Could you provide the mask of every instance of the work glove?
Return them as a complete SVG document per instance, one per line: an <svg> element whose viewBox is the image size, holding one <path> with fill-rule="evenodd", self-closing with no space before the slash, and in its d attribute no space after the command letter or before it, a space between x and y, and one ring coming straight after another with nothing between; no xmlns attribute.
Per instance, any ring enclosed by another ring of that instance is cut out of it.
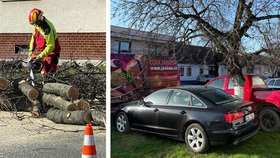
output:
<svg viewBox="0 0 280 158"><path fill-rule="evenodd" d="M32 64L39 64L43 61L41 60L43 59L36 57L32 59L31 60Z"/></svg>

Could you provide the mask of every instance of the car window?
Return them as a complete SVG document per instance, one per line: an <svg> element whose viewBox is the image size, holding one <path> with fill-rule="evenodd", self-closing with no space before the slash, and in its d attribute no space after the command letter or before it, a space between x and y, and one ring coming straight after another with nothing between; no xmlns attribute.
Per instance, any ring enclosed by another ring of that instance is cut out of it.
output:
<svg viewBox="0 0 280 158"><path fill-rule="evenodd" d="M195 107L205 107L203 103L196 98L192 96L191 98L192 102L192 106Z"/></svg>
<svg viewBox="0 0 280 158"><path fill-rule="evenodd" d="M275 81L277 82L274 83L275 86L280 86L280 80L279 79Z"/></svg>
<svg viewBox="0 0 280 158"><path fill-rule="evenodd" d="M217 79L213 81L209 84L208 83L208 87L212 87L216 88L223 89L225 80L225 78L220 78L218 79Z"/></svg>
<svg viewBox="0 0 280 158"><path fill-rule="evenodd" d="M160 90L153 93L146 97L144 100L147 104L152 105L162 105L166 103L166 100L171 90L166 90L167 89L163 90Z"/></svg>
<svg viewBox="0 0 280 158"><path fill-rule="evenodd" d="M227 103L237 100L237 98L236 98L231 95L230 94L218 89L209 89L200 93L199 94L205 98L209 100L215 104L217 105L221 105Z"/></svg>
<svg viewBox="0 0 280 158"><path fill-rule="evenodd" d="M268 83L268 85L273 85L275 80L270 80Z"/></svg>
<svg viewBox="0 0 280 158"><path fill-rule="evenodd" d="M253 88L267 88L267 86L264 81L262 77L258 76L253 76L252 78L253 84Z"/></svg>
<svg viewBox="0 0 280 158"><path fill-rule="evenodd" d="M174 90L168 102L168 105L175 106L181 106L185 107L190 105L190 100L189 93L185 91L179 90Z"/></svg>

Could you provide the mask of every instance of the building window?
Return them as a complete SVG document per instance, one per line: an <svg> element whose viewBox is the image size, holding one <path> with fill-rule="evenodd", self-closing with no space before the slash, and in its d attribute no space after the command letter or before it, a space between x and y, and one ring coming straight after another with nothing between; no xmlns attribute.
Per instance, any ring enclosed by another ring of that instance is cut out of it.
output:
<svg viewBox="0 0 280 158"><path fill-rule="evenodd" d="M204 71L203 67L200 67L199 72L199 74L203 74L204 72Z"/></svg>
<svg viewBox="0 0 280 158"><path fill-rule="evenodd" d="M184 76L184 67L181 67L180 70L180 76Z"/></svg>
<svg viewBox="0 0 280 158"><path fill-rule="evenodd" d="M187 69L187 76L191 76L192 70L191 66L188 66Z"/></svg>
<svg viewBox="0 0 280 158"><path fill-rule="evenodd" d="M15 54L27 54L29 51L29 46L27 45L15 45Z"/></svg>
<svg viewBox="0 0 280 158"><path fill-rule="evenodd" d="M131 42L117 41L115 41L114 44L114 53L131 53Z"/></svg>

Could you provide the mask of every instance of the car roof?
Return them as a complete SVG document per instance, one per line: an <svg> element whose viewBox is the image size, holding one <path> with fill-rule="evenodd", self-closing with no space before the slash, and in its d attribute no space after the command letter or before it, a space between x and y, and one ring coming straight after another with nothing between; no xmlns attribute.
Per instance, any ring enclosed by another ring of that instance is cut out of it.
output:
<svg viewBox="0 0 280 158"><path fill-rule="evenodd" d="M169 88L166 89L175 89L184 90L194 93L198 93L209 90L213 89L217 89L216 88L201 86L187 85L183 85L185 86L181 86Z"/></svg>
<svg viewBox="0 0 280 158"><path fill-rule="evenodd" d="M276 80L280 79L280 78L269 78L268 82L269 81L272 80Z"/></svg>

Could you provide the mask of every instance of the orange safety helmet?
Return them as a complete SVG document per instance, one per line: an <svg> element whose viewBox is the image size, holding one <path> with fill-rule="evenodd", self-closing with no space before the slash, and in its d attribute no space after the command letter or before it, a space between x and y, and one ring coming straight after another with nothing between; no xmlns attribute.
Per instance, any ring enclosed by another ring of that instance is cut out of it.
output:
<svg viewBox="0 0 280 158"><path fill-rule="evenodd" d="M33 24L39 20L43 20L44 17L42 16L43 12L44 11L39 10L41 9L34 8L30 11L29 16L29 23L32 24Z"/></svg>

